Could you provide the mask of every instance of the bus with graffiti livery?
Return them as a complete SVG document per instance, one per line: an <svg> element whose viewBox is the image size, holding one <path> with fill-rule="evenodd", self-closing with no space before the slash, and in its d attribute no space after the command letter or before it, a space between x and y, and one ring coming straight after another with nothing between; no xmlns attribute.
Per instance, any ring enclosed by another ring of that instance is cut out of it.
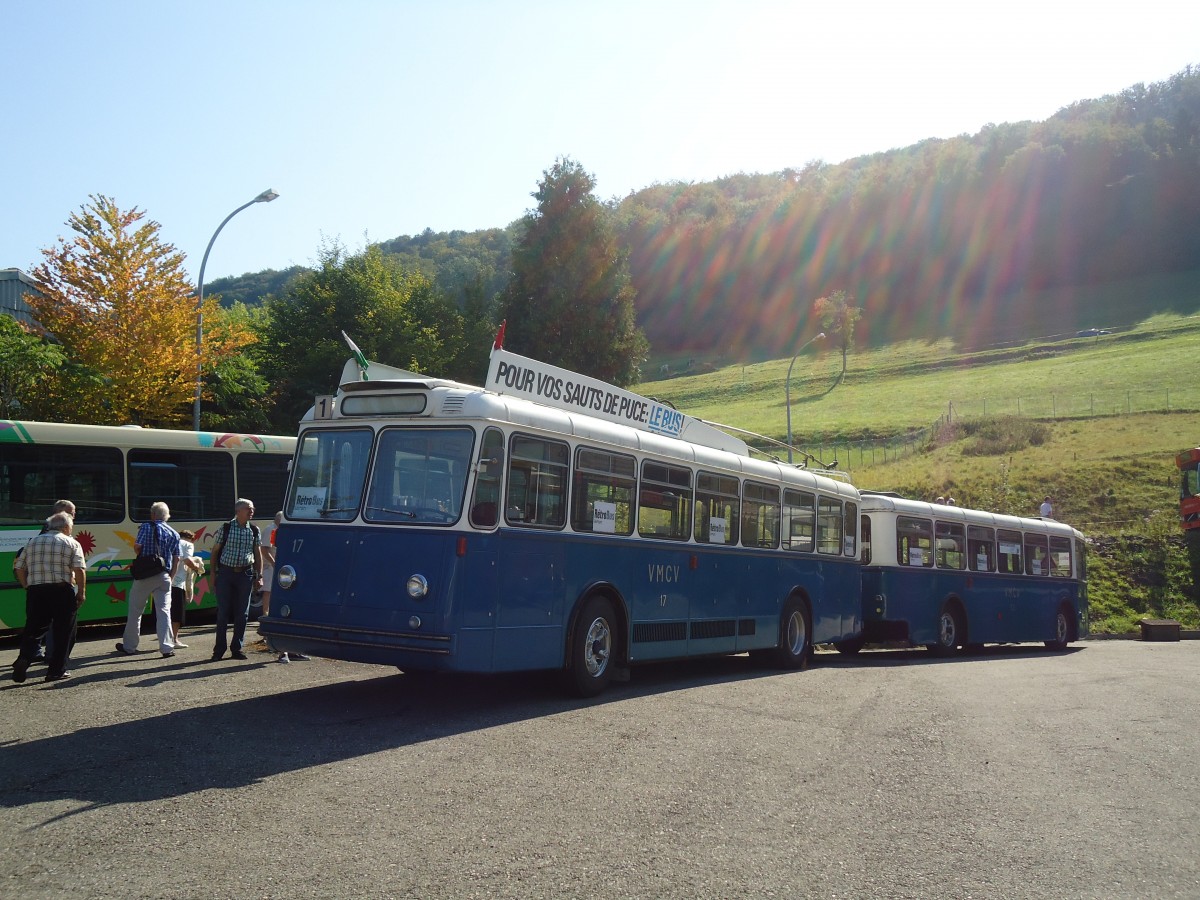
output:
<svg viewBox="0 0 1200 900"><path fill-rule="evenodd" d="M297 440L292 437L0 420L0 633L24 628L25 595L13 573L13 557L40 529L57 499L67 499L76 504L74 536L83 547L88 578L86 599L78 614L80 623L125 619L135 537L140 523L148 520L150 504L163 500L171 510L171 527L195 531L198 556L209 557L216 529L232 515L234 502L240 495L254 500L265 528L283 502L289 464ZM207 575L198 582L193 603L200 607L215 607L214 585Z"/></svg>
<svg viewBox="0 0 1200 900"><path fill-rule="evenodd" d="M258 626L276 649L424 672L558 671L576 694L593 695L639 662L748 652L782 668L805 668L815 643L843 640L859 632L858 491L839 475L752 456L742 439L654 400L506 351L498 337L483 388L381 367L360 356L347 363L337 395L320 397L299 432L278 546L271 612Z"/></svg>

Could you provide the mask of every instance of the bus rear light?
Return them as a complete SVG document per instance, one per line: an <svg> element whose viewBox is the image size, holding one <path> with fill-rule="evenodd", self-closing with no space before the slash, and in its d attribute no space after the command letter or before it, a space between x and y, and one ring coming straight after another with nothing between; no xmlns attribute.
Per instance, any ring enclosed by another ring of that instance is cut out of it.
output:
<svg viewBox="0 0 1200 900"><path fill-rule="evenodd" d="M277 580L281 588L286 589L290 589L294 584L296 580L296 573L294 569L291 565L285 565L279 569L277 576Z"/></svg>
<svg viewBox="0 0 1200 900"><path fill-rule="evenodd" d="M415 630L420 628L422 623L420 617L415 615L411 616L408 622L409 627Z"/></svg>
<svg viewBox="0 0 1200 900"><path fill-rule="evenodd" d="M464 537L459 537L457 541L456 552L458 557L465 557L467 548L467 539Z"/></svg>
<svg viewBox="0 0 1200 900"><path fill-rule="evenodd" d="M689 561L689 566L690 570L695 571L698 569L698 555L691 555Z"/></svg>
<svg viewBox="0 0 1200 900"><path fill-rule="evenodd" d="M417 574L410 576L407 582L407 591L410 597L414 599L420 599L427 595L429 589L427 580L423 575Z"/></svg>

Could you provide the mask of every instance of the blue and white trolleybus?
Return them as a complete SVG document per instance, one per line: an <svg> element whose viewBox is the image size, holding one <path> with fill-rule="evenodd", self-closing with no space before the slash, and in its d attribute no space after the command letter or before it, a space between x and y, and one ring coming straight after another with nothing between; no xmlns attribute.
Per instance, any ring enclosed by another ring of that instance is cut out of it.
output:
<svg viewBox="0 0 1200 900"><path fill-rule="evenodd" d="M803 668L815 643L849 640L859 634L859 492L843 479L751 455L744 441L651 399L496 348L484 388L379 367L360 358L362 375L348 362L337 396L319 398L311 420L302 423L281 527L271 613L259 627L278 649L421 671L561 670L573 690L586 696L600 692L618 669L653 660L751 651L784 667Z"/></svg>
<svg viewBox="0 0 1200 900"><path fill-rule="evenodd" d="M1068 643L1088 635L1085 540L1083 534L1067 524L1044 518L1023 518L902 498L896 495L862 491L862 578L864 630L861 636L838 644L843 652L857 652L865 642L906 641L945 655L962 646L1002 643L1043 642L1052 649L1064 649Z"/></svg>

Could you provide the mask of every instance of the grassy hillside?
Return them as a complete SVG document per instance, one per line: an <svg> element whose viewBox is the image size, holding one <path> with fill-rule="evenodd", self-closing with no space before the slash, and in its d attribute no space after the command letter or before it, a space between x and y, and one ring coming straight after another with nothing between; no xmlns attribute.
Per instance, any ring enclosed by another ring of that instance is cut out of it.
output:
<svg viewBox="0 0 1200 900"><path fill-rule="evenodd" d="M951 342L911 343L851 355L845 382L836 385L841 355L804 356L796 363L792 383L794 443L838 460L861 488L897 490L913 497L955 496L960 504L1014 514L1035 514L1042 495L1053 496L1057 515L1094 538L1090 587L1095 631L1125 631L1145 615L1169 615L1197 628L1200 615L1177 522L1177 477L1172 458L1179 449L1200 443L1200 396L1190 384L1200 342L1200 318L1163 315L1113 335L1037 342L1015 347L960 354ZM781 438L787 433L783 384L789 360L774 361L646 384L638 388L693 415ZM894 436L917 433L896 456ZM893 438L893 453L871 452Z"/></svg>

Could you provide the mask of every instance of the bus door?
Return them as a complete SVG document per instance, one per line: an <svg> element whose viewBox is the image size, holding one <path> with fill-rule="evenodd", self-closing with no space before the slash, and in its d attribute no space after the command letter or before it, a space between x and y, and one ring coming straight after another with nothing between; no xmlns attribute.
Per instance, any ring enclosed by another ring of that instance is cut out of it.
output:
<svg viewBox="0 0 1200 900"><path fill-rule="evenodd" d="M564 644L565 543L561 533L565 526L569 446L564 442L517 434L511 438L501 534L503 551L499 556L499 579L496 615L495 660L497 669L527 669L556 666L561 662Z"/></svg>

